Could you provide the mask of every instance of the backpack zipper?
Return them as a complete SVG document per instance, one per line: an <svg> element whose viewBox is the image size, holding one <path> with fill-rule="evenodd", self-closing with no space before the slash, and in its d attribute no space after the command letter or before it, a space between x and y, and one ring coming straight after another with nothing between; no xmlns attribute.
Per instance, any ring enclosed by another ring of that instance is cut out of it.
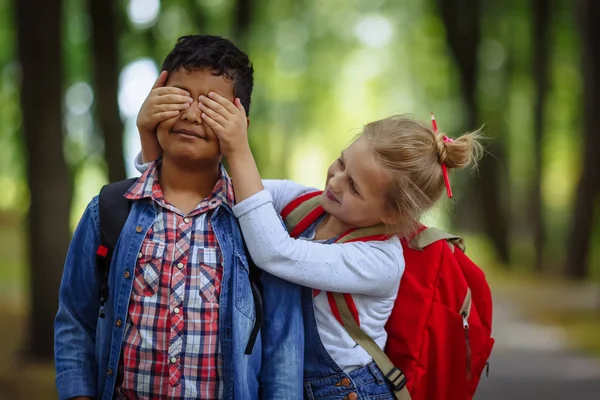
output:
<svg viewBox="0 0 600 400"><path fill-rule="evenodd" d="M471 292L468 287L466 296L462 306L460 310L460 314L462 317L463 325L463 329L465 334L466 352L466 378L469 382L472 378L472 355L469 336L469 327L468 318L470 314L471 306Z"/></svg>

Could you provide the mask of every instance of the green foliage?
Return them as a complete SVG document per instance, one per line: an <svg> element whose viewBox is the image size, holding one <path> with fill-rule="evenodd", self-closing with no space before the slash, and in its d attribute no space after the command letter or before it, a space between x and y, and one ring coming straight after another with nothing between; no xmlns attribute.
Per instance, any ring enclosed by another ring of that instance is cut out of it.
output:
<svg viewBox="0 0 600 400"><path fill-rule="evenodd" d="M433 110L443 131L455 136L465 125L465 113L456 63L446 45L446 33L434 0L389 1L384 0L276 1L253 0L249 27L234 39L251 55L255 68L255 86L251 114L250 140L264 177L292 178L309 185L321 186L327 165L367 122L396 113L410 113L426 121ZM532 109L534 90L531 69L532 56L531 41L532 14L529 3L513 0L504 2L483 2L479 56L478 106L485 133L508 150L503 172L508 176L506 191L510 200L513 246L516 264L528 265L532 259L529 212L534 145ZM555 2L551 25L550 84L545 103L547 108L542 183L548 259L558 268L563 258L575 188L581 169L581 83L579 35L573 19L573 2ZM238 2L233 0L160 1L160 11L155 20L142 25L133 23L129 16L129 2L118 2L119 58L123 67L143 58L152 59L158 67L179 36L194 33L210 33L234 38ZM19 76L11 1L0 0L0 159L1 209L21 214L26 210L25 154L19 132L21 121L18 93ZM72 220L76 222L83 208L106 179L101 142L95 131L90 109L75 116L65 109L65 152L77 187ZM91 32L86 0L64 0L64 91L76 84L90 84L92 63L90 39ZM445 202L427 216L428 221L444 226L453 212L451 202ZM452 177L458 200L469 182L463 172ZM600 278L600 254L594 249L591 262ZM600 236L596 223L595 238Z"/></svg>

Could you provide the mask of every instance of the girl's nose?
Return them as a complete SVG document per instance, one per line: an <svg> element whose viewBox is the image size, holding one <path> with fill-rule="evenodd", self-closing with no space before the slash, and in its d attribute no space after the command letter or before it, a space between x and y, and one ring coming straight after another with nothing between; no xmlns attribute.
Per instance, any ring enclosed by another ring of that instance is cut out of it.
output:
<svg viewBox="0 0 600 400"><path fill-rule="evenodd" d="M341 176L340 172L337 172L331 177L329 181L329 185L331 189L334 193L339 194L340 192L340 188Z"/></svg>

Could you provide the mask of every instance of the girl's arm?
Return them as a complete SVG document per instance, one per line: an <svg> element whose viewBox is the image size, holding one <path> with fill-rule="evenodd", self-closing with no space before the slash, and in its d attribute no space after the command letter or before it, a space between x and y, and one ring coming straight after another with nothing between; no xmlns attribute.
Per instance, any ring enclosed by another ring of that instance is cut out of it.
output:
<svg viewBox="0 0 600 400"><path fill-rule="evenodd" d="M234 208L234 212L239 219L240 225L251 256L257 266L282 279L305 286L330 291L376 295L388 295L397 288L404 266L401 246L398 239L394 237L387 241L337 244L321 244L291 238L283 226L273 205L272 196L265 190L247 139L247 120L239 99L235 99L235 104L214 93L210 93L208 98L201 96L200 107L203 112L202 117L218 136L222 152L228 158L237 204Z"/></svg>
<svg viewBox="0 0 600 400"><path fill-rule="evenodd" d="M282 279L301 285L321 290L382 296L388 295L396 289L404 269L404 262L401 245L397 237L393 237L386 241L356 242L340 244L324 244L291 238L281 223L273 207L269 193L263 191L234 206L234 212L238 218L250 255L258 267Z"/></svg>

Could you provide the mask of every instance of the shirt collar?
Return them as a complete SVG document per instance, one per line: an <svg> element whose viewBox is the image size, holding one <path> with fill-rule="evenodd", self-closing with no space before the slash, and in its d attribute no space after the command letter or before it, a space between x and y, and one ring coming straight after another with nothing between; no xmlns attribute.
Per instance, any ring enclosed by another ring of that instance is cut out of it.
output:
<svg viewBox="0 0 600 400"><path fill-rule="evenodd" d="M162 161L158 160L151 163L147 169L125 194L125 197L131 200L137 200L145 198L150 198L160 204L165 203L163 193L159 181L159 172ZM232 208L235 203L235 197L231 180L222 164L219 165L220 172L211 194L198 205L197 209L207 202L209 208L213 208L223 203Z"/></svg>

